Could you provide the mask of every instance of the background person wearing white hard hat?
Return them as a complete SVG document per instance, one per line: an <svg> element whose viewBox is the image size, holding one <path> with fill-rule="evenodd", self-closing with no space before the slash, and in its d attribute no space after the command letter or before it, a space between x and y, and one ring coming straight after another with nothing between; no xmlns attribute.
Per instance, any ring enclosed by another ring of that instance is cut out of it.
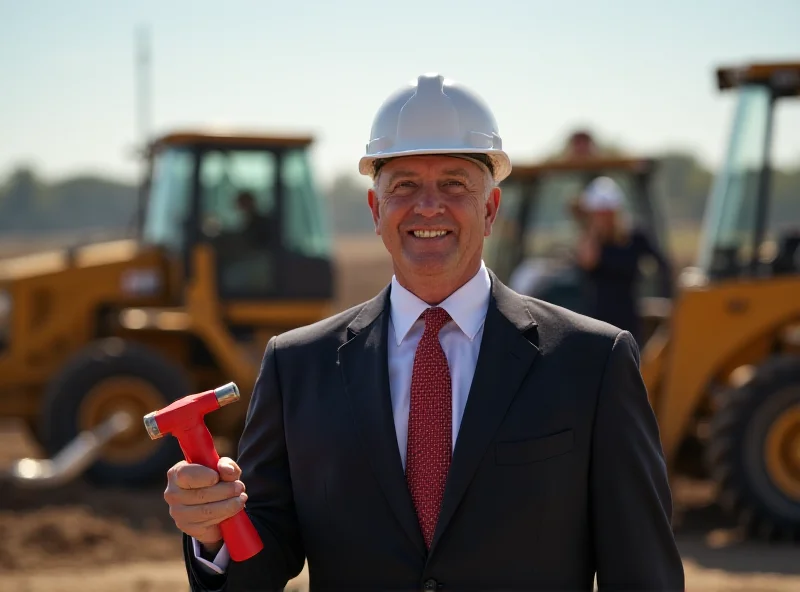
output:
<svg viewBox="0 0 800 592"><path fill-rule="evenodd" d="M663 293L669 293L671 282L671 267L669 262L643 231L630 225L626 218L624 210L624 195L618 184L610 177L598 177L587 186L580 202L580 226L582 230L576 250L576 260L584 272L586 293L586 314L630 332L641 346L642 328L637 303L637 286L642 276L640 264L643 257L652 257L658 266L658 274Z"/></svg>
<svg viewBox="0 0 800 592"><path fill-rule="evenodd" d="M671 499L655 419L637 370L637 347L628 332L518 294L502 284L482 262L483 240L489 235L502 198L498 184L511 170L494 117L486 105L472 90L436 75L427 75L393 93L378 110L359 170L374 180L367 199L377 230L395 265L392 280L375 298L316 324L283 333L269 341L252 398L237 460L221 459L221 483L213 470L181 462L169 472L165 497L177 526L184 532L186 563L192 590L279 590L308 563L311 589L360 590L592 590L595 573L600 590L684 590L683 566L670 529ZM236 486L246 487L248 511L266 546L257 556L240 563L229 561L217 523L243 508Z"/></svg>

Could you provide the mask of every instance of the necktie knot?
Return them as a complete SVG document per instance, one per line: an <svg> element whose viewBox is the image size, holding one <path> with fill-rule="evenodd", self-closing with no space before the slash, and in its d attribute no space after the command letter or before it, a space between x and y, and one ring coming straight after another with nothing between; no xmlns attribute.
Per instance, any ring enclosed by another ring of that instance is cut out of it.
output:
<svg viewBox="0 0 800 592"><path fill-rule="evenodd" d="M447 311L439 307L430 307L423 312L421 316L425 323L425 333L431 332L435 335L438 335L439 331L451 320L451 318Z"/></svg>

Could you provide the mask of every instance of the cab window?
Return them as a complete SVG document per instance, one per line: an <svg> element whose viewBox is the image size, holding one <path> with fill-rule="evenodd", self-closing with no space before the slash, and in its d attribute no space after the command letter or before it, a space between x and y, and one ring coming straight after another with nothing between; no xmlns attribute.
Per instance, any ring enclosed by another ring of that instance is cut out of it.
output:
<svg viewBox="0 0 800 592"><path fill-rule="evenodd" d="M186 246L186 226L189 221L191 207L192 181L194 166L194 156L190 150L175 148L168 148L156 155L153 161L148 198L145 208L142 232L142 238L145 243L162 246L173 252L181 252Z"/></svg>
<svg viewBox="0 0 800 592"><path fill-rule="evenodd" d="M291 149L283 153L281 161L281 183L284 202L284 248L297 255L314 258L327 258L331 252L332 246L329 218L325 209L325 202L317 192L306 149Z"/></svg>
<svg viewBox="0 0 800 592"><path fill-rule="evenodd" d="M262 297L275 293L277 284L277 263L280 239L276 221L277 213L275 193L278 159L274 152L254 149L215 149L203 152L199 170L200 223L202 234L214 247L217 260L218 288L221 297Z"/></svg>

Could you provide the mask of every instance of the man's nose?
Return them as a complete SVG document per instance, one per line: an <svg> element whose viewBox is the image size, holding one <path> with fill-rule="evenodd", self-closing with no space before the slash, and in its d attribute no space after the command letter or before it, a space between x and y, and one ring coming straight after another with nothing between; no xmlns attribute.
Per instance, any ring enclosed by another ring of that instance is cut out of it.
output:
<svg viewBox="0 0 800 592"><path fill-rule="evenodd" d="M425 186L419 193L418 199L415 208L415 213L422 216L431 217L441 214L444 210L442 198L437 188Z"/></svg>

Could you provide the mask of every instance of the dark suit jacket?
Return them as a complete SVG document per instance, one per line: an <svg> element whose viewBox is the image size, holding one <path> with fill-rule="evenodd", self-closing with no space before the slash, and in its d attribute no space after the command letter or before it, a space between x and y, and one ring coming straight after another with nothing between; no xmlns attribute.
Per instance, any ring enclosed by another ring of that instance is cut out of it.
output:
<svg viewBox="0 0 800 592"><path fill-rule="evenodd" d="M249 496L247 509L266 547L250 561L231 563L225 576L210 575L193 565L188 539L184 536L186 563L192 590L278 590L300 572L307 556L312 590L592 590L595 572L600 590L684 590L683 566L670 527L672 504L657 426L638 368L639 354L629 332L510 291L492 273L492 294L477 366L455 448L437 529L430 551L426 551L404 477L391 410L387 364L388 288L370 301L318 323L285 333L269 341L249 409L238 457Z"/></svg>

